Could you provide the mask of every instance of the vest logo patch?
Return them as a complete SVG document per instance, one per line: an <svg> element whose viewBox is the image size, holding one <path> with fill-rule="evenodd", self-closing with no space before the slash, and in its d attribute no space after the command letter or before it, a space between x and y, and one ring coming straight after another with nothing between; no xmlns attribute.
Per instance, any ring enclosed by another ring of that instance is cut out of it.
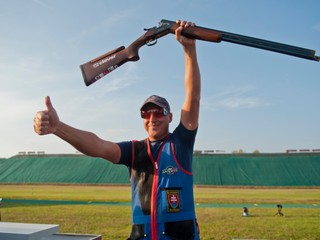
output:
<svg viewBox="0 0 320 240"><path fill-rule="evenodd" d="M180 191L178 190L166 190L167 198L167 211L170 212L179 212L180 210Z"/></svg>
<svg viewBox="0 0 320 240"><path fill-rule="evenodd" d="M172 166L167 166L166 168L162 170L162 174L172 175L176 172L178 172L178 169Z"/></svg>

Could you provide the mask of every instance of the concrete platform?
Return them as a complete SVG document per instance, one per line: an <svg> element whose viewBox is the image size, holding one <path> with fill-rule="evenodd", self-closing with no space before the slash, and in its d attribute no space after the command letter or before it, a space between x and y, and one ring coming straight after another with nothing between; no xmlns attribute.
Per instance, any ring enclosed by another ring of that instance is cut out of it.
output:
<svg viewBox="0 0 320 240"><path fill-rule="evenodd" d="M59 233L59 225L43 224L16 223L6 222L0 222L0 240L100 240L102 239L100 235L96 235L68 234Z"/></svg>
<svg viewBox="0 0 320 240"><path fill-rule="evenodd" d="M41 237L45 237L56 233L59 232L59 225L37 224L16 223L6 222L0 222L0 239L7 240L5 239L12 240L37 240L41 238Z"/></svg>
<svg viewBox="0 0 320 240"><path fill-rule="evenodd" d="M38 239L41 240L102 240L102 237L99 235L91 235L73 234L55 234L44 238Z"/></svg>

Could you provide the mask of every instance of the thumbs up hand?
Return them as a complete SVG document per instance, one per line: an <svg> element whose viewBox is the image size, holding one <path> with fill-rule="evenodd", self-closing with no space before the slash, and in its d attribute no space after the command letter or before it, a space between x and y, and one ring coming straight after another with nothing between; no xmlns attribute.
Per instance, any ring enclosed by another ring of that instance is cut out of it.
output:
<svg viewBox="0 0 320 240"><path fill-rule="evenodd" d="M50 134L55 132L56 131L60 121L57 113L52 104L49 96L48 95L45 99L46 110L41 111L37 112L35 117L34 120L33 127L34 125L34 130L37 134L42 135Z"/></svg>

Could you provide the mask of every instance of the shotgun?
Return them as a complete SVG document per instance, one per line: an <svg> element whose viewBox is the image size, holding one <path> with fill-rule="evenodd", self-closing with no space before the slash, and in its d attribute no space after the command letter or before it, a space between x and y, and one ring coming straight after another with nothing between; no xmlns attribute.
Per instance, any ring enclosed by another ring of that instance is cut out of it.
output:
<svg viewBox="0 0 320 240"><path fill-rule="evenodd" d="M88 62L81 65L80 66L83 78L87 87L106 75L119 67L123 64L129 61L138 61L140 57L138 53L140 47L145 46L143 45L151 46L155 44L158 38L162 37L170 33L175 34L175 30L180 26L176 22L162 19L159 23L159 25L148 29L144 29L146 32L127 47L122 46L104 54ZM320 61L320 57L315 55L316 51L308 49L285 44L251 37L202 27L196 26L183 29L182 34L183 35L189 38L218 43L222 41L238 44L271 51L306 59L316 61Z"/></svg>

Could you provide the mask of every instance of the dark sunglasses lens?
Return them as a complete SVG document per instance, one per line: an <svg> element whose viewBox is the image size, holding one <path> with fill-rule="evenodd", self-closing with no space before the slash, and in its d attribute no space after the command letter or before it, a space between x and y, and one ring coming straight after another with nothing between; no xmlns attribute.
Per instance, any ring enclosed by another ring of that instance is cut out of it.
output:
<svg viewBox="0 0 320 240"><path fill-rule="evenodd" d="M162 110L158 110L158 111L153 112L154 116L158 118L165 116L163 115L163 111Z"/></svg>
<svg viewBox="0 0 320 240"><path fill-rule="evenodd" d="M141 111L141 116L143 119L147 119L150 118L150 117L152 113L155 117L159 118L164 116L163 110L161 109L157 110L153 110L145 111Z"/></svg>
<svg viewBox="0 0 320 240"><path fill-rule="evenodd" d="M145 119L149 117L148 116L150 117L150 113L149 113L146 111L141 111L141 118Z"/></svg>

